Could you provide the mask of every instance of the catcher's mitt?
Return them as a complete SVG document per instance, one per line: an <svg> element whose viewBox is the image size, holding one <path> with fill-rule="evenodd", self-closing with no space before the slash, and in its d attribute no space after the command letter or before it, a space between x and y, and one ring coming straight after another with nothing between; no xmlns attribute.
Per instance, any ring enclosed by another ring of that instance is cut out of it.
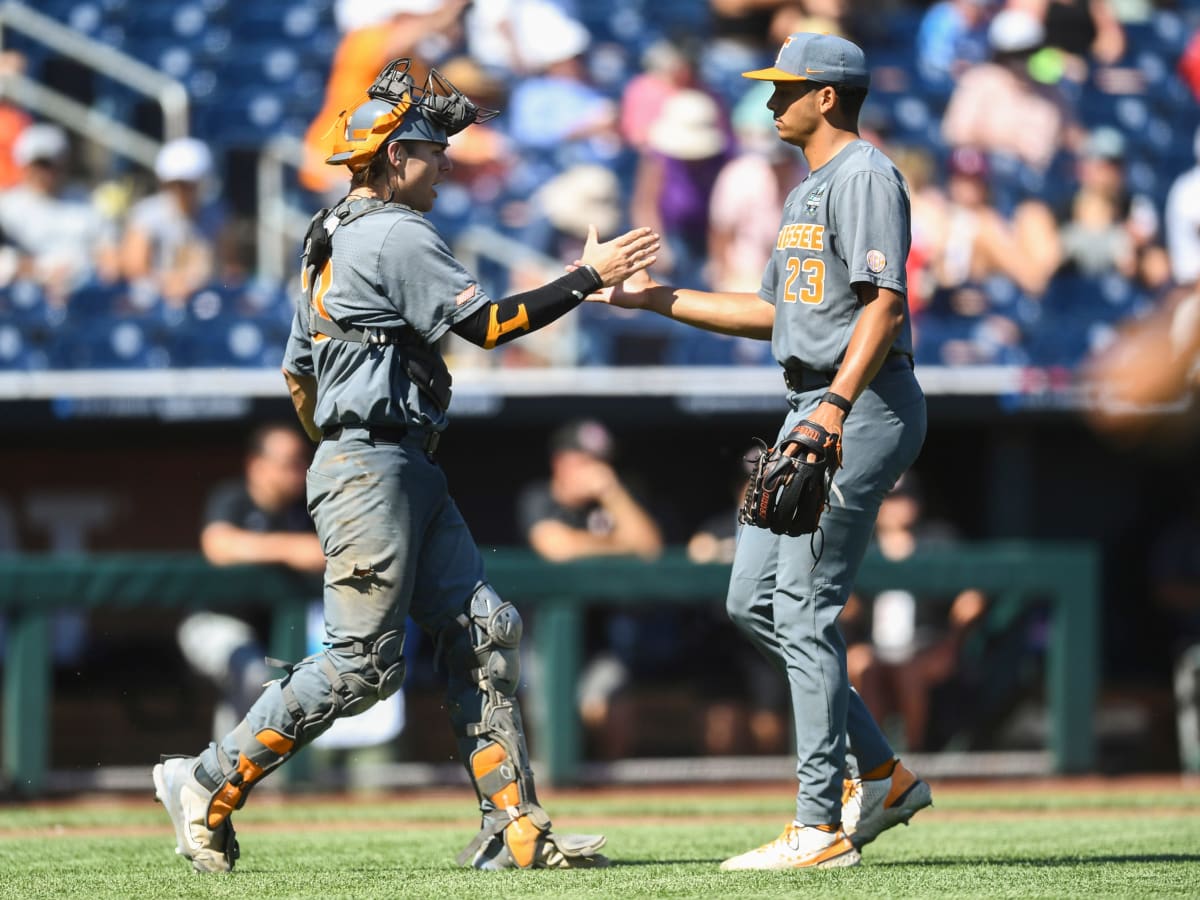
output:
<svg viewBox="0 0 1200 900"><path fill-rule="evenodd" d="M828 497L834 474L841 463L840 435L830 432L811 420L805 419L798 424L777 447L768 449L764 443L744 496L738 520L743 523L770 529L773 533L794 536L813 533L817 530L821 516L829 506ZM816 457L809 461L810 454Z"/></svg>

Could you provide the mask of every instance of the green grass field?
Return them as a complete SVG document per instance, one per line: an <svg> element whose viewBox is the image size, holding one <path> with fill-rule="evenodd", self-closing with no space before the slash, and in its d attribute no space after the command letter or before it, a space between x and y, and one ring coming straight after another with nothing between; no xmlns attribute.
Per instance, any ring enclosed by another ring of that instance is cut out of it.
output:
<svg viewBox="0 0 1200 900"><path fill-rule="evenodd" d="M862 867L820 872L720 873L719 860L776 836L790 816L789 787L698 786L691 791L550 792L543 799L561 830L604 831L614 866L595 871L482 873L455 868L453 858L474 832L467 792L416 793L406 798L304 800L259 795L236 817L243 856L232 876L200 876L173 854L173 834L161 807L128 799L0 808L0 898L195 898L220 897L425 898L860 897L981 897L1200 896L1200 787L1167 781L1091 781L1066 783L1000 783L992 790L935 783L935 807L918 814L911 827L893 829L865 850Z"/></svg>

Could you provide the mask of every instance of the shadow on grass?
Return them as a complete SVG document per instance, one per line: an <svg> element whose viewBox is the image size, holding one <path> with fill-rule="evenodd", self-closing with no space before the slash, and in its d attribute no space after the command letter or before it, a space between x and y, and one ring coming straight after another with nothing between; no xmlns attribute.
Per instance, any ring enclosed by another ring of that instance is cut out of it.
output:
<svg viewBox="0 0 1200 900"><path fill-rule="evenodd" d="M1048 867L1077 866L1082 864L1103 863L1200 863L1200 854L1138 854L1120 855L1106 854L1102 855L1085 855L1061 857L1030 857L1008 858L958 856L915 860L872 862L864 861L865 865L883 868L958 866L966 865L979 866L1033 866Z"/></svg>

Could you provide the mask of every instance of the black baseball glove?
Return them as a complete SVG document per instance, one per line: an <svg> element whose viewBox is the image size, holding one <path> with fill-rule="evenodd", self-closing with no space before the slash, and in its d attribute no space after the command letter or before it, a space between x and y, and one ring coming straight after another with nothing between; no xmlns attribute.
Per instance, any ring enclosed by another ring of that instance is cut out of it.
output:
<svg viewBox="0 0 1200 900"><path fill-rule="evenodd" d="M814 533L817 529L823 512L829 508L829 494L834 474L841 463L840 435L830 432L811 420L805 419L798 424L777 447L768 449L764 443L745 493L739 516L739 522L770 529L773 533L794 536Z"/></svg>

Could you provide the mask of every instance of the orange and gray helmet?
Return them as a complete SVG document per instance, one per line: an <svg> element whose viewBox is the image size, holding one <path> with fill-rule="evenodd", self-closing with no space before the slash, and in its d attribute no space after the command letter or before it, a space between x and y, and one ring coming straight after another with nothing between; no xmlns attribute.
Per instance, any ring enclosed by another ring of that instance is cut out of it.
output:
<svg viewBox="0 0 1200 900"><path fill-rule="evenodd" d="M332 155L325 160L328 165L348 165L352 172L364 168L382 147L395 140L427 141L447 145L450 137L472 124L492 119L498 111L478 107L435 69L431 69L423 87L418 88L410 72L411 59L401 58L389 62L368 89L365 101L351 109L342 111L332 130L337 133Z"/></svg>

